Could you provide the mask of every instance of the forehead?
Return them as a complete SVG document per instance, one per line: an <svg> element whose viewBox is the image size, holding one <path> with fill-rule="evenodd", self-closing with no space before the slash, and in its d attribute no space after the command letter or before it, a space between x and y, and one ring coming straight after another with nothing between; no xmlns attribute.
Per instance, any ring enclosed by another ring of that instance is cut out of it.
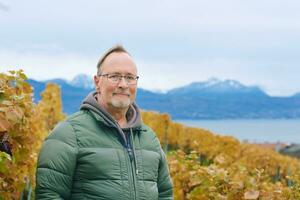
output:
<svg viewBox="0 0 300 200"><path fill-rule="evenodd" d="M137 72L136 66L131 56L126 53L122 52L114 52L110 54L106 57L106 58L102 64L101 69L102 72L105 73L117 72L120 73L127 73L136 74Z"/></svg>

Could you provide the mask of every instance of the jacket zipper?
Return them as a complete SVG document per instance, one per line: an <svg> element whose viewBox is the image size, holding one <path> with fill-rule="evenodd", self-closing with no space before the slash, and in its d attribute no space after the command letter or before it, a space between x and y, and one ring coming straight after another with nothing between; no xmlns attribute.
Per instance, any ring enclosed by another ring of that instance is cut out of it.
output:
<svg viewBox="0 0 300 200"><path fill-rule="evenodd" d="M132 181L133 187L133 193L134 199L137 199L136 183L136 179L134 171L135 170L134 161L135 163L134 158L135 160L133 152L132 148L133 147L129 144L132 143L130 135L125 135L130 137L127 137L125 142L126 146L125 148L126 148L128 154L130 167L132 169L128 170L130 171L129 174L131 174L130 179L131 183ZM131 134L130 132L127 134Z"/></svg>
<svg viewBox="0 0 300 200"><path fill-rule="evenodd" d="M131 165L133 181L134 189L135 199L137 199L137 179L136 175L137 171L137 167L135 153L133 147L134 149L133 138L133 134L131 129L131 131L127 133L131 135L129 135L129 140L128 140L130 144L129 145L130 148L128 149L131 151L129 151L131 158Z"/></svg>
<svg viewBox="0 0 300 200"><path fill-rule="evenodd" d="M129 136L129 138L127 138L121 127L117 124L116 124L119 132L125 143L125 147L127 151L129 158L130 165L131 169L131 176L130 178L133 184L134 195L134 199L136 199L137 193L136 189L137 185L136 181L135 170L136 170L137 173L137 169L135 169L135 160L135 156L132 149L133 148L130 144L130 143L133 144L132 137L131 138L132 131L128 132Z"/></svg>

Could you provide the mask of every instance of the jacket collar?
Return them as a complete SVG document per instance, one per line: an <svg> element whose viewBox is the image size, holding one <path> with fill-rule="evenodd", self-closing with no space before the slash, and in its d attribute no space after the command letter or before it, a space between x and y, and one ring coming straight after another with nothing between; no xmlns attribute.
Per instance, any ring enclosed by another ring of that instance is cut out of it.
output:
<svg viewBox="0 0 300 200"><path fill-rule="evenodd" d="M97 101L96 98L96 94L97 94L94 90L93 92L89 93L85 99L83 101L81 105L80 110L87 110L91 111L92 115L99 121L100 121L106 125L111 127L115 127L119 125L118 124L116 120L102 107L100 105ZM126 116L128 123L126 128L123 129L128 129L132 128L135 129L139 129L141 128L142 122L141 115L138 107L134 102L129 108L126 114Z"/></svg>

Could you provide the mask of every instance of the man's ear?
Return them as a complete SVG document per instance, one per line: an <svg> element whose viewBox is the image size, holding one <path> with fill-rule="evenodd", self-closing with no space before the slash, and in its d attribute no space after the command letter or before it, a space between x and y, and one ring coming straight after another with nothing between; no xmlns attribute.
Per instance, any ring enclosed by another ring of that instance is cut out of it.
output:
<svg viewBox="0 0 300 200"><path fill-rule="evenodd" d="M99 76L95 75L94 76L94 82L95 88L98 93L100 92L100 87L99 89L100 85L100 80Z"/></svg>

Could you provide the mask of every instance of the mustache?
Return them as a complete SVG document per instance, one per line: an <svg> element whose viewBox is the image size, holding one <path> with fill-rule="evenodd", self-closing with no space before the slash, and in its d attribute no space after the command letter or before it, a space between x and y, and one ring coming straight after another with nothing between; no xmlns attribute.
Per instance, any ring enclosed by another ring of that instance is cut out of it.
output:
<svg viewBox="0 0 300 200"><path fill-rule="evenodd" d="M130 96L130 93L129 92L121 91L120 91L113 92L113 95L118 94Z"/></svg>

